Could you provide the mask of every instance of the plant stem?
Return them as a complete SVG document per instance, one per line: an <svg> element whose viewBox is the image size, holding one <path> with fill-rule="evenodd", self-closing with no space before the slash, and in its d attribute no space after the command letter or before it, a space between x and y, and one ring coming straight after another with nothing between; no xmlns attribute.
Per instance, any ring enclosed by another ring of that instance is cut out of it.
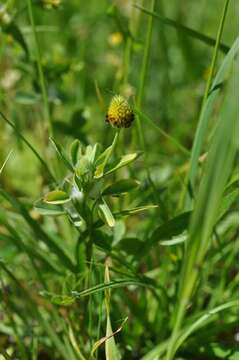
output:
<svg viewBox="0 0 239 360"><path fill-rule="evenodd" d="M53 136L53 130L51 118L50 114L48 98L45 79L44 76L42 64L42 58L41 53L40 46L35 25L34 17L33 13L32 0L27 0L28 10L31 25L34 38L36 54L37 67L38 69L40 85L42 94L44 109L44 115L46 119L48 124L48 128L49 136Z"/></svg>
<svg viewBox="0 0 239 360"><path fill-rule="evenodd" d="M56 180L48 166L45 160L41 157L37 151L22 134L18 130L15 124L13 123L0 111L0 117L11 127L12 127L17 134L18 138L22 140L33 153L47 172L52 182L56 183Z"/></svg>
<svg viewBox="0 0 239 360"><path fill-rule="evenodd" d="M150 48L152 35L153 21L153 17L149 17L148 22L148 26L146 38L142 65L140 73L139 88L138 94L136 100L136 104L139 109L140 109L142 104L145 88L146 77L149 60ZM142 126L139 118L137 115L136 120L136 122L139 140L143 149L145 148L145 143ZM150 10L153 11L155 10L155 0L152 0Z"/></svg>
<svg viewBox="0 0 239 360"><path fill-rule="evenodd" d="M146 79L147 70L149 61L150 49L152 35L153 21L153 17L149 17L148 21L148 25L144 51L142 65L140 73L139 88L138 94L136 100L136 105L138 109L140 109L143 101L144 91ZM141 122L139 117L137 114L136 119L136 123L138 136L141 148L143 150L146 162L146 166L147 174L149 180L152 186L146 153L146 151L145 140ZM156 0L152 0L150 10L154 12ZM135 133L134 142L136 142L136 135Z"/></svg>

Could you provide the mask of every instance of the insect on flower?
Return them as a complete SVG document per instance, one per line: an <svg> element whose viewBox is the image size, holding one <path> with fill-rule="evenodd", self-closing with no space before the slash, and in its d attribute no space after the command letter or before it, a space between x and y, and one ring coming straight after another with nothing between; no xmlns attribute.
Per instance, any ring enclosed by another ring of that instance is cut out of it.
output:
<svg viewBox="0 0 239 360"><path fill-rule="evenodd" d="M112 99L110 103L106 117L106 122L111 124L113 127L122 128L126 128L130 127L134 119L134 115L133 111L128 102L123 96L119 95L115 95Z"/></svg>

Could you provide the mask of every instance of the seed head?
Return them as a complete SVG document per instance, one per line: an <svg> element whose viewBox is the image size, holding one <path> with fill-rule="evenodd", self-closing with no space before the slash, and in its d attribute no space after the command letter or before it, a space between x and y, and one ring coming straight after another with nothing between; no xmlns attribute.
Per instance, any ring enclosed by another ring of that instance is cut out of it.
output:
<svg viewBox="0 0 239 360"><path fill-rule="evenodd" d="M130 127L134 119L134 114L128 102L125 98L120 95L115 95L112 99L110 103L106 117L106 122L110 123L113 127L122 128L126 128Z"/></svg>

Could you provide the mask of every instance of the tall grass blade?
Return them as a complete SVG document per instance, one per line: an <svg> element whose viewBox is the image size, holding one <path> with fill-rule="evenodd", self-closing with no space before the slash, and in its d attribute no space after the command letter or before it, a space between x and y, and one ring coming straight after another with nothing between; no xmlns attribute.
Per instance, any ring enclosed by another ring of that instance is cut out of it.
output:
<svg viewBox="0 0 239 360"><path fill-rule="evenodd" d="M232 170L233 162L239 147L239 104L235 92L239 87L239 59L237 58L232 69L221 112L217 130L214 136L211 148L209 152L204 175L200 187L189 229L189 238L184 256L178 296L178 304L175 311L175 318L173 331L166 359L172 360L175 354L178 335L186 309L192 294L196 281L199 276L201 266L207 250L210 244L210 238L217 219L219 206L222 200L224 190Z"/></svg>
<svg viewBox="0 0 239 360"><path fill-rule="evenodd" d="M203 100L199 119L199 123L197 129L193 145L191 158L190 163L190 168L188 178L189 185L192 191L194 190L195 182L198 166L198 161L205 136L207 128L208 120L207 112L210 113L213 100L216 96L216 93L214 91L213 97L209 103L209 96L210 92L217 88L217 86L221 84L224 78L219 78L220 70L217 77L213 83L213 78L216 66L220 42L224 28L225 20L230 0L225 0L224 5L217 34L217 37L215 45L212 59L209 71L209 75L206 86ZM189 191L186 196L186 210L190 210L193 204L193 200ZM228 53L228 55L224 61L224 65L228 63L231 58ZM235 46L235 42L234 45L230 51L231 54ZM221 70L222 73L222 67Z"/></svg>

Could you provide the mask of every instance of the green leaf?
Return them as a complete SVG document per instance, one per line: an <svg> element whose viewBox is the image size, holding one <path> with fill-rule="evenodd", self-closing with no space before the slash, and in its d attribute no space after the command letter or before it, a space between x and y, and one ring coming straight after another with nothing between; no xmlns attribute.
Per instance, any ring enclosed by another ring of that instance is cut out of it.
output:
<svg viewBox="0 0 239 360"><path fill-rule="evenodd" d="M108 340L109 340L109 338L113 337L122 330L122 329L128 318L125 318L121 325L117 330L113 332L108 336L107 335L102 338L95 343L92 348L91 352L91 356L94 356L95 351L104 343ZM110 357L110 359L113 359L113 357ZM117 354L118 354L118 349L116 353ZM115 355L117 356L119 355Z"/></svg>
<svg viewBox="0 0 239 360"><path fill-rule="evenodd" d="M112 144L102 152L98 157L96 161L96 165L99 166L103 164L105 160L105 158L109 156L109 152L110 153L112 148Z"/></svg>
<svg viewBox="0 0 239 360"><path fill-rule="evenodd" d="M112 242L111 237L102 231L98 230L93 230L92 235L93 240L94 244L102 249L107 252L111 250L111 244Z"/></svg>
<svg viewBox="0 0 239 360"><path fill-rule="evenodd" d="M72 164L75 166L77 164L79 152L81 148L81 144L79 140L77 139L73 141L70 148L70 152Z"/></svg>
<svg viewBox="0 0 239 360"><path fill-rule="evenodd" d="M68 169L72 172L74 173L74 169L68 158L68 157L63 148L52 138L50 138L50 140L55 148L60 158Z"/></svg>
<svg viewBox="0 0 239 360"><path fill-rule="evenodd" d="M59 204L63 204L69 201L70 201L70 199L67 193L63 191L59 190L55 190L46 194L44 198L44 201L49 204L55 204L55 205Z"/></svg>
<svg viewBox="0 0 239 360"><path fill-rule="evenodd" d="M116 145L119 134L119 132L117 132L114 138L112 143L98 158L96 162L96 168L94 176L97 179L103 176L104 174L104 170L113 152L115 145Z"/></svg>
<svg viewBox="0 0 239 360"><path fill-rule="evenodd" d="M137 256L138 253L140 253L143 245L143 242L137 238L132 238L126 237L128 238L123 238L117 245L117 250L123 250L128 255L132 255Z"/></svg>
<svg viewBox="0 0 239 360"><path fill-rule="evenodd" d="M171 359L175 356L178 330L182 325L188 304L191 302L191 297L194 291L200 275L199 269L203 266L204 260L208 249L211 244L212 234L218 218L218 210L223 199L224 192L233 168L239 148L239 140L238 136L239 130L239 103L235 94L239 86L239 58L236 57L234 63L228 68L230 76L228 81L222 105L220 111L219 121L211 143L205 166L203 175L197 195L195 203L195 207L190 221L188 241L184 254L177 297L178 303L176 304L174 318L177 326L173 331L170 344L168 351L168 358Z"/></svg>
<svg viewBox="0 0 239 360"><path fill-rule="evenodd" d="M107 170L104 174L105 175L107 175L129 164L137 159L142 153L131 153L133 154L128 154L121 157L121 158L112 168Z"/></svg>
<svg viewBox="0 0 239 360"><path fill-rule="evenodd" d="M75 170L77 177L80 178L89 172L92 167L92 166L89 160L86 156L83 156L80 161L79 161Z"/></svg>
<svg viewBox="0 0 239 360"><path fill-rule="evenodd" d="M239 171L237 167L237 170L234 172L233 173L228 184L227 183L227 188L229 188L231 186L236 184L239 180Z"/></svg>
<svg viewBox="0 0 239 360"><path fill-rule="evenodd" d="M88 145L86 148L86 156L90 163L92 164L94 163L97 156L97 154L99 150L99 145L97 142L94 146Z"/></svg>
<svg viewBox="0 0 239 360"><path fill-rule="evenodd" d="M121 219L119 219L116 223L116 224L113 230L113 246L115 246L123 237L126 231L126 227L125 222Z"/></svg>
<svg viewBox="0 0 239 360"><path fill-rule="evenodd" d="M189 212L185 212L177 216L165 223L156 228L153 233L149 241L151 245L160 241L165 240L169 240L181 234L186 230L187 230L189 223L191 214L190 210Z"/></svg>
<svg viewBox="0 0 239 360"><path fill-rule="evenodd" d="M66 213L63 207L59 205L49 204L40 199L41 200L36 201L34 205L34 207L37 211L40 214L44 216L53 216L62 215L66 214Z"/></svg>
<svg viewBox="0 0 239 360"><path fill-rule="evenodd" d="M215 102L221 92L221 84L223 84L228 77L229 72L232 64L239 50L239 36L233 44L230 50L224 59L222 64L218 71L212 84L210 92L208 97L205 102L201 111L199 120L196 132L194 139L191 155L189 175L189 181L192 187L194 187L196 177L199 165L198 160L200 156L203 143L205 140L209 120L212 113ZM189 210L191 209L191 200L188 195L186 203L186 209Z"/></svg>
<svg viewBox="0 0 239 360"><path fill-rule="evenodd" d="M183 243L187 240L187 235L180 235L176 237L171 240L166 240L162 241L161 240L159 244L163 246L170 246L177 245Z"/></svg>
<svg viewBox="0 0 239 360"><path fill-rule="evenodd" d="M104 199L102 199L103 201L103 203L99 204L98 207L102 215L103 219L108 225L108 226L113 227L115 226L115 220L113 215L110 209Z"/></svg>
<svg viewBox="0 0 239 360"><path fill-rule="evenodd" d="M118 288L130 286L130 285L146 287L146 288L155 289L155 288L152 284L152 283L145 282L134 278L129 278L127 279L119 279L111 281L106 283L102 283L87 289L80 291L72 291L73 296L78 298L91 295L98 292L104 291L108 289Z"/></svg>
<svg viewBox="0 0 239 360"><path fill-rule="evenodd" d="M4 27L4 31L12 36L19 44L25 52L25 53L28 59L29 55L29 53L28 49L27 44L18 26L12 21L11 23Z"/></svg>
<svg viewBox="0 0 239 360"><path fill-rule="evenodd" d="M219 211L218 219L219 219L225 215L225 214L231 206L235 200L239 198L239 189L235 189L237 190L232 191L224 196L223 198L220 206Z"/></svg>
<svg viewBox="0 0 239 360"><path fill-rule="evenodd" d="M107 314L107 321L106 332L106 336L107 340L105 342L105 348L106 360L120 360L121 358L120 354L117 348L113 334L111 323L110 316L111 315Z"/></svg>
<svg viewBox="0 0 239 360"><path fill-rule="evenodd" d="M103 190L102 195L109 195L116 196L122 194L126 194L126 193L135 189L139 186L140 183L138 181L131 179L125 179L117 181L116 182L110 185Z"/></svg>
<svg viewBox="0 0 239 360"><path fill-rule="evenodd" d="M143 211L149 210L155 208L159 207L157 206L159 205L145 205L147 206L142 206L129 209L127 209L114 213L115 216L126 216L136 214Z"/></svg>

